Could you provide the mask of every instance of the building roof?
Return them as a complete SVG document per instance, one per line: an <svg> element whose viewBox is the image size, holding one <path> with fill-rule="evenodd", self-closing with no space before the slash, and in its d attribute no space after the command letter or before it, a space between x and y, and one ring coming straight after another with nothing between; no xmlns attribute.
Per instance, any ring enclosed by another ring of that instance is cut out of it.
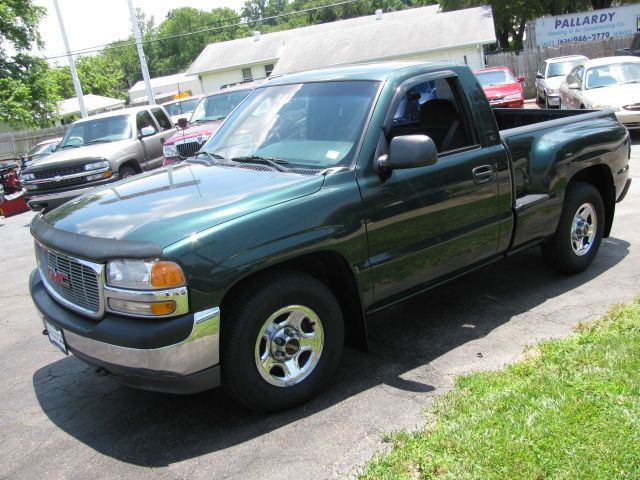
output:
<svg viewBox="0 0 640 480"><path fill-rule="evenodd" d="M336 65L384 59L465 45L481 45L495 42L495 34L491 7L480 7L444 13L436 5L393 12L383 13L379 20L373 15L260 35L257 41L254 36L208 45L185 73L192 75L278 60L273 73L285 73L331 65Z"/></svg>
<svg viewBox="0 0 640 480"><path fill-rule="evenodd" d="M124 107L125 101L120 99L90 94L85 94L83 97L86 110L89 113L101 110ZM59 113L62 117L79 113L80 113L80 109L78 99L77 97L73 97L58 102Z"/></svg>
<svg viewBox="0 0 640 480"><path fill-rule="evenodd" d="M191 76L188 76L184 73L177 73L179 74L174 74L150 79L152 89L167 86L177 85L183 83L189 83L198 80ZM135 83L128 91L129 93L136 92L145 92L146 88L145 84L143 80L142 80Z"/></svg>

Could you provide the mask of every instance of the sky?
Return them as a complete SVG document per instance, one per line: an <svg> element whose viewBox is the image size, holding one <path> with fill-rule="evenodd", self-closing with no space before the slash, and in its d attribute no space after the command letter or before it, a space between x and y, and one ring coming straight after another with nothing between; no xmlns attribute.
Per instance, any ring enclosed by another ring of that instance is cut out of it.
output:
<svg viewBox="0 0 640 480"><path fill-rule="evenodd" d="M58 0L71 51L91 47L104 45L116 40L127 38L130 34L131 28L128 4L128 0ZM181 7L190 7L207 10L219 7L228 7L239 12L244 4L244 0L133 0L133 8L139 8L148 16L153 15L157 26L170 10ZM53 0L34 0L34 3L47 8L47 14L40 23L39 29L41 36L45 43L45 49L36 53L48 57L66 54L54 5ZM54 61L59 64L66 64L66 58L61 58Z"/></svg>

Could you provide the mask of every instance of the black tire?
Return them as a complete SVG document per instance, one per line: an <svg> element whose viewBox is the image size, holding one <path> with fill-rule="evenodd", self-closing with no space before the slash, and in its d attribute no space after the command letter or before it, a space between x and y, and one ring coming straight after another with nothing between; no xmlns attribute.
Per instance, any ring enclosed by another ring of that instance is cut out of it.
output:
<svg viewBox="0 0 640 480"><path fill-rule="evenodd" d="M130 166L126 165L120 168L119 173L119 178L121 179L129 177L137 174L136 170Z"/></svg>
<svg viewBox="0 0 640 480"><path fill-rule="evenodd" d="M544 107L545 109L549 109L550 108L549 105L547 96L545 94L544 101Z"/></svg>
<svg viewBox="0 0 640 480"><path fill-rule="evenodd" d="M580 272L586 269L596 256L601 243L605 221L603 200L599 192L593 185L579 182L569 184L565 197L564 205L556 232L554 236L541 245L541 250L546 261L551 267L564 274L572 274ZM578 213L588 219L587 224L595 224L590 242L584 230L578 233L579 241L572 237L572 232L582 228L573 224L578 217ZM577 253L584 249L584 253Z"/></svg>
<svg viewBox="0 0 640 480"><path fill-rule="evenodd" d="M314 396L335 371L342 353L344 338L344 329L341 309L332 292L321 282L312 276L297 272L282 272L268 277L264 276L249 284L241 287L244 292L231 300L231 305L223 307L221 335L221 368L223 387L229 395L250 409L265 412L284 410L299 405ZM316 339L322 334L323 343L316 358L312 352L304 364L302 337L295 350L295 336L283 340L285 322L279 324L279 319L290 318L291 311L277 315L279 311L301 307L308 309L312 314L300 322L307 325L302 331ZM306 376L290 380L290 385L277 385L273 382L285 382L286 373L277 355L291 355L286 361L293 361ZM267 324L275 326L261 333ZM264 366L269 362L274 362L270 370ZM288 349L293 346L293 353Z"/></svg>

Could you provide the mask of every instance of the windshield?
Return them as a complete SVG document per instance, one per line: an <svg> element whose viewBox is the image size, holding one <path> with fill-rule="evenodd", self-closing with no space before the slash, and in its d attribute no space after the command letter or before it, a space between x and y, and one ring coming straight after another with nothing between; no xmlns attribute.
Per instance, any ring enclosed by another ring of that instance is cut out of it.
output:
<svg viewBox="0 0 640 480"><path fill-rule="evenodd" d="M168 113L172 116L186 114L193 112L199 101L198 97L193 99L185 100L163 104Z"/></svg>
<svg viewBox="0 0 640 480"><path fill-rule="evenodd" d="M506 84L511 84L516 83L516 80L511 72L507 70L496 70L494 71L477 72L476 75L479 81L483 87Z"/></svg>
<svg viewBox="0 0 640 480"><path fill-rule="evenodd" d="M640 83L640 63L622 63L598 66L588 69L586 73L586 89L590 89L606 87L629 83Z"/></svg>
<svg viewBox="0 0 640 480"><path fill-rule="evenodd" d="M65 135L61 143L59 148L73 147L97 143L109 142L131 138L131 130L128 115L121 115L85 121L72 125Z"/></svg>
<svg viewBox="0 0 640 480"><path fill-rule="evenodd" d="M583 61L583 59L575 59L554 63L550 63L548 69L547 78L560 76L564 76L568 75L573 68L575 66Z"/></svg>
<svg viewBox="0 0 640 480"><path fill-rule="evenodd" d="M233 91L225 93L220 93L206 97L201 99L193 113L190 122L192 123L217 120L225 117L252 91L249 89L245 90Z"/></svg>
<svg viewBox="0 0 640 480"><path fill-rule="evenodd" d="M44 154L47 154L52 152L58 144L58 142L54 142L52 143L46 143L37 145L32 148L27 154L28 156Z"/></svg>
<svg viewBox="0 0 640 480"><path fill-rule="evenodd" d="M256 90L243 105L204 146L203 150L218 158L232 159L245 157L258 157L315 168L324 168L349 165L353 157L367 117L375 98L379 83L371 81L336 81L328 82L272 86Z"/></svg>

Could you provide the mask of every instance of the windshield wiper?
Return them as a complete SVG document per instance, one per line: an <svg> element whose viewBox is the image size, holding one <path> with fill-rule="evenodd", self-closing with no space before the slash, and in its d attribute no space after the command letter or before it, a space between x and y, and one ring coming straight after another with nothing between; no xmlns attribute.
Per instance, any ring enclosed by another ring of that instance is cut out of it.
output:
<svg viewBox="0 0 640 480"><path fill-rule="evenodd" d="M619 85L627 84L631 84L640 83L640 80L632 80L628 81L619 83Z"/></svg>
<svg viewBox="0 0 640 480"><path fill-rule="evenodd" d="M97 139L84 143L87 145L92 144L103 143L107 143L112 141L113 140L103 139Z"/></svg>
<svg viewBox="0 0 640 480"><path fill-rule="evenodd" d="M281 166L284 164L288 164L289 162L285 160L271 157L265 157L254 155L249 156L235 157L230 160L241 163L250 163L265 164L270 166L281 172L287 172L290 170L288 168Z"/></svg>
<svg viewBox="0 0 640 480"><path fill-rule="evenodd" d="M77 148L82 146L86 144L69 144L67 145L63 145L59 147L60 150L66 148Z"/></svg>
<svg viewBox="0 0 640 480"><path fill-rule="evenodd" d="M206 151L198 151L194 157L187 158L187 161L191 162L196 163L211 165L217 164L216 160L222 160L225 158L217 154ZM202 162L204 161L197 159L204 157L208 158L208 161Z"/></svg>

